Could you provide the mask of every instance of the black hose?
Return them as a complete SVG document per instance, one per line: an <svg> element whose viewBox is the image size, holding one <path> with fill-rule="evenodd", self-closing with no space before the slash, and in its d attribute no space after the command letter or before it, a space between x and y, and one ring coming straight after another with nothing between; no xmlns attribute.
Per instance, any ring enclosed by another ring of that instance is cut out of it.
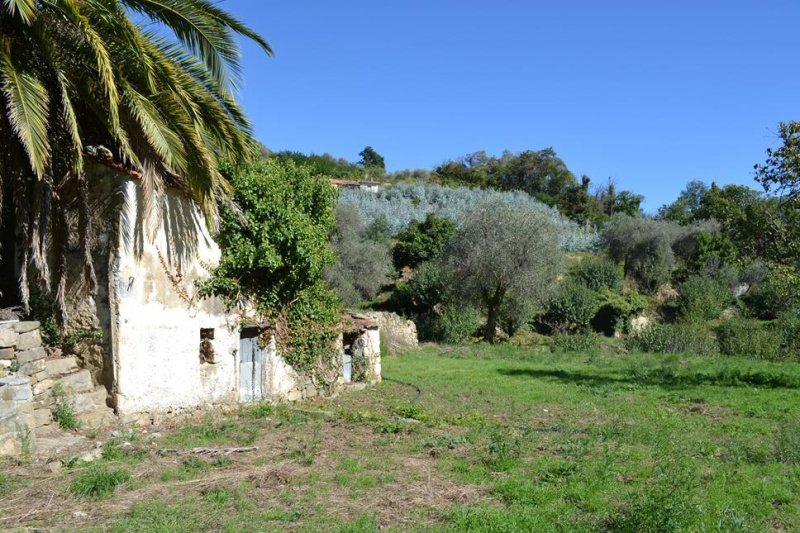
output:
<svg viewBox="0 0 800 533"><path fill-rule="evenodd" d="M416 403L420 398L422 394L422 389L418 386L412 383L406 382L388 377L385 374L381 376L383 380L392 382L407 386L416 389L416 394L410 403Z"/></svg>

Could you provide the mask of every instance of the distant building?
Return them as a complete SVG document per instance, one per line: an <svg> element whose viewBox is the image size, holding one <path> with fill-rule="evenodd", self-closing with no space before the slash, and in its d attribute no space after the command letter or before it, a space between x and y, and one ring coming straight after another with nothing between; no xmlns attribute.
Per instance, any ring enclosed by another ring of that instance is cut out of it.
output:
<svg viewBox="0 0 800 533"><path fill-rule="evenodd" d="M383 186L383 183L364 180L350 180L334 178L330 178L329 181L332 185L339 189L358 189L376 193L380 191Z"/></svg>

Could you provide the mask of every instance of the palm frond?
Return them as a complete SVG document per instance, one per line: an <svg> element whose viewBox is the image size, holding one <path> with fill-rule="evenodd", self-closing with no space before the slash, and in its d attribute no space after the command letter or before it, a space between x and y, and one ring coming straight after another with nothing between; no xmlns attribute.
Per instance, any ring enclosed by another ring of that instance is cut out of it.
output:
<svg viewBox="0 0 800 533"><path fill-rule="evenodd" d="M50 158L50 144L47 131L47 126L49 111L49 95L45 86L33 73L19 70L12 59L11 43L10 39L1 39L0 44L0 73L2 77L2 91L7 107L9 120L16 137L25 149L31 167L38 178L42 178Z"/></svg>
<svg viewBox="0 0 800 533"><path fill-rule="evenodd" d="M14 16L18 14L21 20L26 24L31 24L36 16L37 9L36 0L3 0L3 5L5 9L10 15Z"/></svg>
<svg viewBox="0 0 800 533"><path fill-rule="evenodd" d="M237 20L204 0L124 0L125 4L131 9L161 23L172 31L182 44L200 59L220 85L237 84L240 71L240 56L238 47L231 33L233 31L256 41L268 55L272 55L272 50L264 39Z"/></svg>

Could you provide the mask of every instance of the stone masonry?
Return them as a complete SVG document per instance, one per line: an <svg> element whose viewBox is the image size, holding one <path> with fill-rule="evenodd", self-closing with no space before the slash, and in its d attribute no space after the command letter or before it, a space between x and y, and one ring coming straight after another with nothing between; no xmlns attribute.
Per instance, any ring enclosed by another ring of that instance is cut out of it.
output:
<svg viewBox="0 0 800 533"><path fill-rule="evenodd" d="M0 323L0 455L17 455L36 452L38 448L47 449L47 443L57 440L61 432L53 420L53 413L57 400L56 390L61 400L72 406L82 427L92 429L98 429L112 423L115 418L111 410L106 407L106 390L101 387L96 391L89 370L80 368L75 357L64 357L59 350L43 347L38 321L15 322Z"/></svg>

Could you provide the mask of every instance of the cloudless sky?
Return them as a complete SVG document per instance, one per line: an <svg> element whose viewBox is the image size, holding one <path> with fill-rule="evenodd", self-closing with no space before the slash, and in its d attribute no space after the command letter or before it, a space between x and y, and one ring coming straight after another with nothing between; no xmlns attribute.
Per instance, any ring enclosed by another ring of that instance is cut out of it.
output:
<svg viewBox="0 0 800 533"><path fill-rule="evenodd" d="M800 2L790 0L633 2L608 1L416 0L396 1L226 0L222 5L267 38L277 54L267 59L254 45L244 42L244 82L240 97L255 126L257 137L271 149L333 154L354 161L367 144L385 157L388 169L427 168L481 149L493 154L552 146L576 175L588 174L597 185L611 176L619 186L645 195L647 211L673 200L689 179L757 185L753 180L753 165L764 160L766 147L776 145L777 122L800 118Z"/></svg>

